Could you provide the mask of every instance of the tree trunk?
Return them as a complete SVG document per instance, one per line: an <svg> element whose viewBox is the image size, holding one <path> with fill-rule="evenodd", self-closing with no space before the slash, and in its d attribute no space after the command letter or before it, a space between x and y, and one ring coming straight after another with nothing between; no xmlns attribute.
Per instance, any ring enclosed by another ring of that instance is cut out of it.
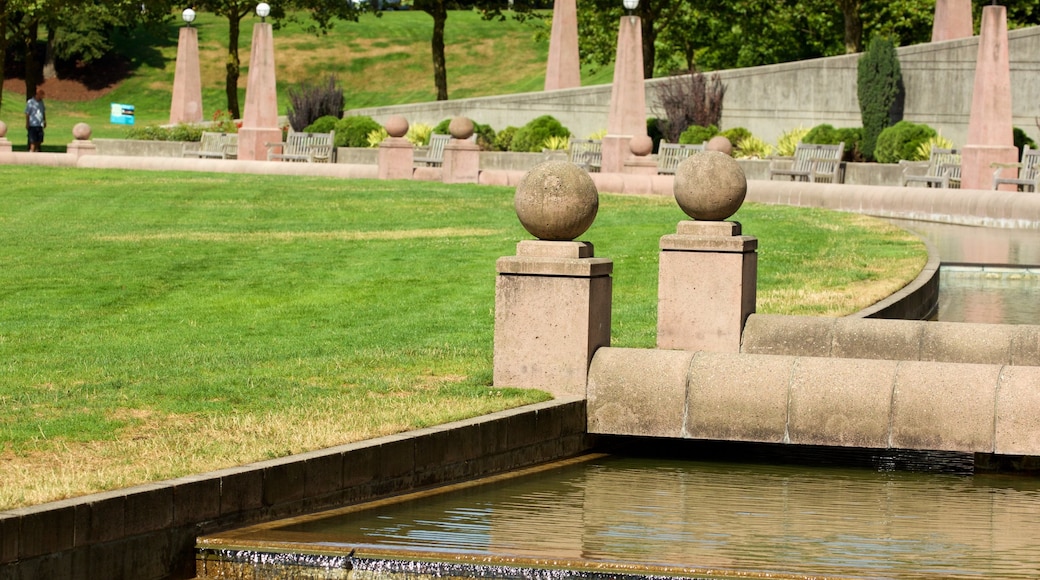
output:
<svg viewBox="0 0 1040 580"><path fill-rule="evenodd" d="M860 0L841 0L840 5L843 12L844 24L844 39L846 54L850 54L862 52L862 40L863 26L861 17L859 13L860 4Z"/></svg>
<svg viewBox="0 0 1040 580"><path fill-rule="evenodd" d="M3 85L6 77L4 63L6 63L7 36L8 10L8 0L0 0L0 110L2 110L3 98Z"/></svg>
<svg viewBox="0 0 1040 580"><path fill-rule="evenodd" d="M434 75L438 101L448 100L447 77L444 38L444 33L447 16L447 11L443 1L436 1L429 11L434 21L433 33L431 41Z"/></svg>
<svg viewBox="0 0 1040 580"><path fill-rule="evenodd" d="M649 2L644 2L640 4L641 18L641 31L643 58L643 69L644 79L648 79L653 78L655 64L656 50L656 31L654 25L654 16L651 12L649 6L643 8Z"/></svg>
<svg viewBox="0 0 1040 580"><path fill-rule="evenodd" d="M229 25L229 36L228 53L226 67L226 88L227 110L232 119L241 119L241 114L238 93L238 83L240 76L240 60L238 48L239 44L241 18L233 8L227 14Z"/></svg>
<svg viewBox="0 0 1040 580"><path fill-rule="evenodd" d="M45 57L42 74L44 80L52 79L57 77L55 63L55 55L54 40L56 33L52 24L47 24L47 37Z"/></svg>
<svg viewBox="0 0 1040 580"><path fill-rule="evenodd" d="M36 48L38 37L38 21L34 20L26 27L25 44L25 73L26 99L30 98L35 95L37 86L40 82L40 74Z"/></svg>

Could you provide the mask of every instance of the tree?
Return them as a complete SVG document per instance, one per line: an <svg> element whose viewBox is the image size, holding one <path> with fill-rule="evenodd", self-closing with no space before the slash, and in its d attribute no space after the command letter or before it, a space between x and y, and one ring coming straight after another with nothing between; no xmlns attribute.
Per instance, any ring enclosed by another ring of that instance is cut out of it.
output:
<svg viewBox="0 0 1040 580"><path fill-rule="evenodd" d="M874 37L870 42L866 52L859 58L857 76L857 93L860 106L863 128L862 153L869 159L873 158L878 136L882 130L898 121L898 101L903 89L900 64L892 41L881 37Z"/></svg>
<svg viewBox="0 0 1040 580"><path fill-rule="evenodd" d="M598 66L604 66L612 62L616 56L618 23L623 13L623 8L617 0L584 0L578 13L579 25L579 42L582 61ZM682 24L699 14L695 6L714 4L716 0L642 0L634 12L641 20L641 26L644 78L653 78L655 69L658 35L673 26L685 28Z"/></svg>

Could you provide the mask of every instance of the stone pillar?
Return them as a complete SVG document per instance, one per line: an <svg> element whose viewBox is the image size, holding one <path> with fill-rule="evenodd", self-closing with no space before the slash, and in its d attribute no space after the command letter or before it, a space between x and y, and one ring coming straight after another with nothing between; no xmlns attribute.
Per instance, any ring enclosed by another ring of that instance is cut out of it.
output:
<svg viewBox="0 0 1040 580"><path fill-rule="evenodd" d="M515 202L518 218L527 230L540 239L519 242L516 256L501 257L497 262L496 299L494 342L494 386L543 389L556 396L585 396L588 370L595 352L600 346L609 346L612 286L612 260L594 257L592 243L572 241L591 226L598 208L598 192L587 172L568 162L550 161L538 165L523 178L517 188Z"/></svg>
<svg viewBox="0 0 1040 580"><path fill-rule="evenodd" d="M246 102L242 126L239 132L238 160L267 160L267 142L282 142L282 132L277 123L278 119L273 36L272 24L262 22L254 25L246 94Z"/></svg>
<svg viewBox="0 0 1040 580"><path fill-rule="evenodd" d="M933 21L932 42L936 42L973 37L973 22L971 0L937 0Z"/></svg>
<svg viewBox="0 0 1040 580"><path fill-rule="evenodd" d="M1013 164L1019 161L1013 138L1011 90L1006 8L1000 5L990 5L983 8L983 14L969 124L967 143L962 150L962 168L961 187L965 189L992 189L993 163ZM1005 173L1009 176L1014 176L1012 170ZM1008 185L1007 189L1014 190L1016 186Z"/></svg>
<svg viewBox="0 0 1040 580"><path fill-rule="evenodd" d="M380 143L378 155L378 179L412 179L414 160L414 145L404 137L407 133L409 125L404 117L395 115L389 118L384 126L390 136Z"/></svg>
<svg viewBox="0 0 1040 580"><path fill-rule="evenodd" d="M635 136L630 142L629 146L631 153L624 162L623 172L628 174L649 175L657 175L657 162L651 156L653 144L652 139L646 135Z"/></svg>
<svg viewBox="0 0 1040 580"><path fill-rule="evenodd" d="M73 128L73 132L74 141L68 145L66 153L76 159L84 156L96 154L96 145L90 140L92 133L92 128L86 123L77 123Z"/></svg>
<svg viewBox="0 0 1040 580"><path fill-rule="evenodd" d="M0 154L9 153L13 152L12 143L6 138L7 130L7 124L0 120Z"/></svg>
<svg viewBox="0 0 1040 580"><path fill-rule="evenodd" d="M180 29L169 124L188 123L200 123L203 119L202 98L197 29L187 26Z"/></svg>
<svg viewBox="0 0 1040 580"><path fill-rule="evenodd" d="M555 0L553 10L549 52L544 89L547 91L560 89L580 87L580 64L578 46L578 33L576 0Z"/></svg>
<svg viewBox="0 0 1040 580"><path fill-rule="evenodd" d="M707 151L692 156L680 163L675 176L675 197L683 211L696 220L679 222L676 234L663 236L660 242L658 325L657 347L663 349L739 352L742 331L747 318L755 309L757 281L757 238L742 235L740 223L725 220L738 210L746 193L746 178L736 161L721 152Z"/></svg>
<svg viewBox="0 0 1040 580"><path fill-rule="evenodd" d="M474 125L471 119L463 117L454 117L449 125L449 132L453 138L445 145L442 164L442 182L447 183L477 183L479 175L479 156L480 148L471 138L474 133Z"/></svg>
<svg viewBox="0 0 1040 580"><path fill-rule="evenodd" d="M630 151L629 142L633 137L646 134L646 112L641 33L641 19L636 16L622 16L620 23L616 58L606 136L602 140L602 158L601 173L621 173Z"/></svg>

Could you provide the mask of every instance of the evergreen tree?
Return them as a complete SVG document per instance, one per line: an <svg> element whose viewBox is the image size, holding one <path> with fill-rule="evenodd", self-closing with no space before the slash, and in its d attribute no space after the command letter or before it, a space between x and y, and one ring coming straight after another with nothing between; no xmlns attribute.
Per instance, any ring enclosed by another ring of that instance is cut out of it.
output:
<svg viewBox="0 0 1040 580"><path fill-rule="evenodd" d="M903 89L900 65L894 43L890 40L875 36L870 42L865 53L859 58L857 74L857 91L863 127L862 154L869 159L873 159L878 135L882 130L898 121L901 114L900 102Z"/></svg>

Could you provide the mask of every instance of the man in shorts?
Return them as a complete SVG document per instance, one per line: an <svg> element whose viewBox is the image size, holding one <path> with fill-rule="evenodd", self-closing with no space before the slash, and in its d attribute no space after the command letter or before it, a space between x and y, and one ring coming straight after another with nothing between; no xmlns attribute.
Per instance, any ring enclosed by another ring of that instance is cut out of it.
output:
<svg viewBox="0 0 1040 580"><path fill-rule="evenodd" d="M46 126L46 117L44 101L44 91L38 88L34 97L28 100L25 107L26 125L28 136L28 146L30 152L39 152L44 138L44 129Z"/></svg>

